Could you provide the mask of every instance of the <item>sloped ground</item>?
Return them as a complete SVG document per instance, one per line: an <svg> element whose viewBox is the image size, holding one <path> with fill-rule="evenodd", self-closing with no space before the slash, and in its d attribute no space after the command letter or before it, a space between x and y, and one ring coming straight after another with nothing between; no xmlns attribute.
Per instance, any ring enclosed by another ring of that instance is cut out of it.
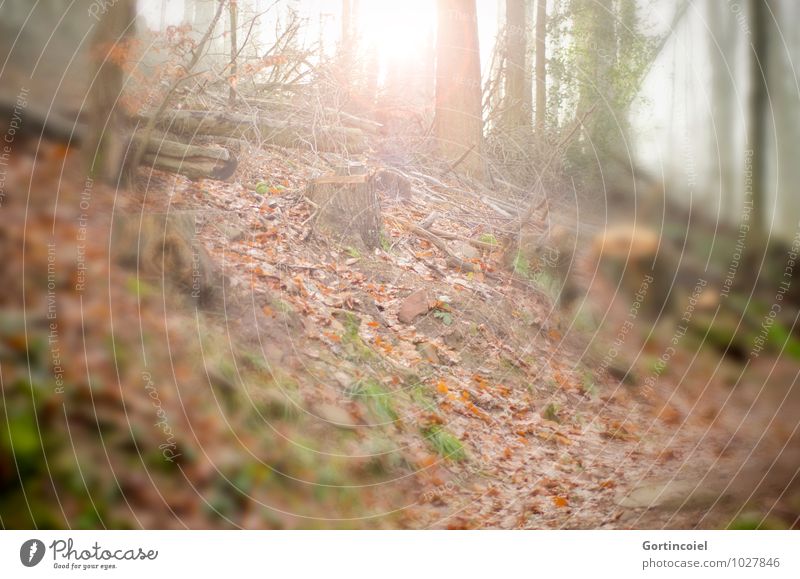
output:
<svg viewBox="0 0 800 579"><path fill-rule="evenodd" d="M592 332L577 328L553 306L547 291L500 270L498 255L453 242L451 249L479 269L476 273L454 270L437 249L402 226L438 212L437 228L471 239L492 240L502 228L496 211L458 183L428 184L410 199L383 197L384 233L382 248L374 251L311 230L313 209L301 196L307 181L328 169L318 157L273 149L251 152L237 183L192 182L162 174L142 174L141 193L120 195L99 188L92 190L89 235L81 235L79 179L38 173L33 191L46 192L25 206L23 194L3 210L13 224L5 241L3 324L3 398L10 429L3 429L3 526L216 527L600 528L726 526L744 512L791 527L795 495L767 485L751 499L747 491L758 488L747 473L764 471L752 458L758 432L766 432L760 456L775 457L782 443L796 441L792 418L774 424L773 401L763 400L761 418L748 420L750 393L721 389L718 369L712 359L675 359L650 394L598 372L597 347L586 349ZM199 309L176 296L174 290L107 261L111 215L143 212L194 213L198 236L228 278L223 302L212 309ZM47 286L56 286L58 366L63 368L63 392L55 390L54 343L48 340ZM630 336L623 355L633 361L644 342L639 369L660 353L660 343ZM611 312L593 341L608 344L620 319ZM75 291L78 252L87 255L87 289ZM420 315L406 324L397 315L415 304ZM747 482L725 488L743 464ZM49 193L58 178L62 193L57 210ZM797 465L785 457L779 461L783 479ZM56 243L55 271L48 267L48 243ZM694 364L689 380L681 374Z"/></svg>

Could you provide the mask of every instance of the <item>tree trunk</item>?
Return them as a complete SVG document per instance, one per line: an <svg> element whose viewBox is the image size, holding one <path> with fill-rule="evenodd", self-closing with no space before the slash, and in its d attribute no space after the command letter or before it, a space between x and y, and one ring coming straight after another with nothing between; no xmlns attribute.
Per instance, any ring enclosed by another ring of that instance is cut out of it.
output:
<svg viewBox="0 0 800 579"><path fill-rule="evenodd" d="M110 58L111 51L124 50L124 41L134 33L135 3L131 0L119 0L109 6L107 11L95 29L92 37L90 55L95 74L88 96L89 106L89 128L85 150L89 175L115 185L122 178L128 178L123 173L123 164L127 149L124 113L118 106L123 87L124 72L116 58Z"/></svg>
<svg viewBox="0 0 800 579"><path fill-rule="evenodd" d="M752 212L750 216L751 240L758 245L765 237L764 226L764 218L766 178L766 156L769 138L768 133L770 114L767 90L768 66L768 28L771 8L769 0L750 0L750 15L752 34L752 40L750 60L750 94L748 108L747 144L751 154L751 178L745 177L745 203L752 203Z"/></svg>
<svg viewBox="0 0 800 579"><path fill-rule="evenodd" d="M355 233L368 249L380 247L380 235L382 222L379 198L373 176L364 175L334 175L314 180L307 189L306 196L316 205L318 213L315 226L324 230L335 237L342 246L352 244Z"/></svg>
<svg viewBox="0 0 800 579"><path fill-rule="evenodd" d="M215 15L217 11L219 2L225 0L184 0L194 4L194 18L192 24L192 39L198 43L214 21ZM215 34L216 30L212 32L209 44L206 48L209 52L214 52L214 50L219 50L219 39Z"/></svg>
<svg viewBox="0 0 800 579"><path fill-rule="evenodd" d="M161 5L159 31L163 33L166 29L166 18L167 0L162 0Z"/></svg>
<svg viewBox="0 0 800 579"><path fill-rule="evenodd" d="M143 164L161 170L180 174L194 180L203 178L222 180L226 179L232 175L238 164L238 160L227 149L211 146L191 145L168 139L161 135L152 135L146 144L141 142L143 135L134 135L137 146L143 147Z"/></svg>
<svg viewBox="0 0 800 579"><path fill-rule="evenodd" d="M194 23L195 19L195 0L184 0L184 12L183 19L182 23L191 27Z"/></svg>
<svg viewBox="0 0 800 579"><path fill-rule="evenodd" d="M437 46L436 102L434 127L441 154L450 161L458 162L459 168L468 174L478 178L483 178L483 162L481 157L483 132L480 60L475 0L437 0L438 25Z"/></svg>
<svg viewBox="0 0 800 579"><path fill-rule="evenodd" d="M309 147L317 150L355 153L363 151L365 147L363 134L360 130L351 128L320 128L315 130L304 125L294 125L281 121L276 121L254 116L222 112L174 110L165 112L157 123L160 128L171 132L190 136L205 135L231 137L256 138L275 145L290 148L300 148Z"/></svg>
<svg viewBox="0 0 800 579"><path fill-rule="evenodd" d="M536 68L536 103L535 107L536 123L536 130L540 133L544 132L546 113L546 35L546 0L537 0L536 31L536 48L535 52Z"/></svg>
<svg viewBox="0 0 800 579"><path fill-rule="evenodd" d="M352 17L351 16L351 4L350 0L342 0L342 9L341 32L341 47L343 51L349 50L351 38Z"/></svg>
<svg viewBox="0 0 800 579"><path fill-rule="evenodd" d="M513 129L530 126L530 112L525 105L531 99L525 95L526 83L526 55L528 43L528 31L526 19L526 0L506 0L506 60L505 83L505 104L503 114L505 124L507 129Z"/></svg>
<svg viewBox="0 0 800 579"><path fill-rule="evenodd" d="M729 61L735 53L736 39L736 24L731 11L727 6L717 2L707 2L707 13L709 30L708 47L711 66L711 97L712 107L710 111L711 128L709 138L709 153L712 160L719 159L718 166L712 167L713 175L718 178L718 187L713 187L711 192L719 199L718 203L725 203L725 196L730 195L736 190L734 163L739 162L734 154L735 95L736 93L729 68L734 69L735 65Z"/></svg>
<svg viewBox="0 0 800 579"><path fill-rule="evenodd" d="M230 71L229 102L229 106L233 107L236 102L237 70L237 26L238 22L237 15L237 0L230 0L229 9L230 31Z"/></svg>

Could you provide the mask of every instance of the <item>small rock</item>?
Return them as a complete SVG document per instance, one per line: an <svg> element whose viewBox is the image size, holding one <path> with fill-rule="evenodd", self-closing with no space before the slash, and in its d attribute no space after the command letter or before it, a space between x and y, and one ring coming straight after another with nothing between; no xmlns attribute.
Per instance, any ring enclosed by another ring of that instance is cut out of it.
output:
<svg viewBox="0 0 800 579"><path fill-rule="evenodd" d="M340 371L333 372L333 377L337 382L343 389L349 388L353 380L349 375L345 373Z"/></svg>
<svg viewBox="0 0 800 579"><path fill-rule="evenodd" d="M228 242L236 242L245 238L245 231L243 228L231 223L220 221L217 225L218 228L225 237Z"/></svg>
<svg viewBox="0 0 800 579"><path fill-rule="evenodd" d="M448 333L442 335L442 338L446 345L451 348L458 349L464 345L465 341L465 337L462 331L458 327Z"/></svg>
<svg viewBox="0 0 800 579"><path fill-rule="evenodd" d="M480 253L478 249L477 249L467 242L463 241L459 241L453 244L453 251L464 260L468 260L477 259L480 257Z"/></svg>
<svg viewBox="0 0 800 579"><path fill-rule="evenodd" d="M415 318L427 312L430 307L430 301L426 290L422 289L412 292L403 302L398 313L398 319L403 323L408 324L412 323Z"/></svg>
<svg viewBox="0 0 800 579"><path fill-rule="evenodd" d="M331 404L321 404L315 407L315 414L321 419L343 429L355 429L358 425L348 411L338 406Z"/></svg>
<svg viewBox="0 0 800 579"><path fill-rule="evenodd" d="M438 349L433 343L429 342L422 342L417 345L417 350L422 356L425 360L432 364L437 364L437 365L441 363L440 359L438 355Z"/></svg>

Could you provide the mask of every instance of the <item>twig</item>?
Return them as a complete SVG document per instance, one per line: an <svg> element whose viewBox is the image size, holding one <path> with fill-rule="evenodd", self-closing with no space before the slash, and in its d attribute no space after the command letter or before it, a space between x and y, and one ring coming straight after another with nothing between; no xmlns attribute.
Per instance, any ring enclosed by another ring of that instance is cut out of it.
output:
<svg viewBox="0 0 800 579"><path fill-rule="evenodd" d="M395 216L389 217L405 227L410 231L427 240L445 254L445 259L448 264L454 268L469 272L481 272L482 270L473 264L463 260L451 252L445 241L436 235L425 229L417 225Z"/></svg>

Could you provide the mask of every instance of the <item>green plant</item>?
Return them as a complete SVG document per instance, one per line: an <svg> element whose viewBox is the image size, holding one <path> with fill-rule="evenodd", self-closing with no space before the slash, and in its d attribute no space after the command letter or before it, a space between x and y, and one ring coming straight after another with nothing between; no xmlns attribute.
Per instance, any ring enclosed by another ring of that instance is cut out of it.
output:
<svg viewBox="0 0 800 579"><path fill-rule="evenodd" d="M392 245L390 238L388 237L381 231L379 235L380 246L384 252L390 252Z"/></svg>
<svg viewBox="0 0 800 579"><path fill-rule="evenodd" d="M447 311L437 309L433 311L434 318L441 320L445 326L449 326L453 323L453 318L451 313Z"/></svg>
<svg viewBox="0 0 800 579"><path fill-rule="evenodd" d="M158 294L157 290L151 284L137 276L130 276L126 279L125 286L129 293L136 296L141 299L145 299Z"/></svg>
<svg viewBox="0 0 800 579"><path fill-rule="evenodd" d="M529 278L531 274L529 261L519 250L515 255L512 264L512 268L513 272L527 279Z"/></svg>
<svg viewBox="0 0 800 579"><path fill-rule="evenodd" d="M596 396L598 392L597 386L595 382L591 373L587 371L583 373L583 381L582 386L585 393L592 397Z"/></svg>
<svg viewBox="0 0 800 579"><path fill-rule="evenodd" d="M361 319L355 314L351 312L342 312L342 316L338 316L344 327L344 332L341 336L343 344L349 346L352 359L363 361L371 359L376 356L375 352L364 342L360 335L359 330L361 323Z"/></svg>
<svg viewBox="0 0 800 579"><path fill-rule="evenodd" d="M365 379L356 383L352 388L350 394L355 398L362 399L367 405L376 417L387 422L393 422L397 420L398 416L391 399L392 394L385 389L379 382L373 379Z"/></svg>
<svg viewBox="0 0 800 579"><path fill-rule="evenodd" d="M456 461L466 460L467 456L466 452L460 440L439 425L434 425L423 429L422 433L431 446L440 456Z"/></svg>
<svg viewBox="0 0 800 579"><path fill-rule="evenodd" d="M553 403L549 403L545 408L542 413L542 417L548 420L559 423L562 421L559 415L560 409L560 405Z"/></svg>
<svg viewBox="0 0 800 579"><path fill-rule="evenodd" d="M769 328L768 339L769 343L777 349L783 349L784 354L796 360L800 359L800 341L793 337L790 331L780 322L776 322Z"/></svg>
<svg viewBox="0 0 800 579"><path fill-rule="evenodd" d="M273 307L282 314L286 315L290 315L294 313L294 309L293 309L292 305L285 301L278 298L273 301L272 304Z"/></svg>
<svg viewBox="0 0 800 579"><path fill-rule="evenodd" d="M484 233L479 236L478 240L481 242L492 245L499 245L498 241L494 235L490 233Z"/></svg>

